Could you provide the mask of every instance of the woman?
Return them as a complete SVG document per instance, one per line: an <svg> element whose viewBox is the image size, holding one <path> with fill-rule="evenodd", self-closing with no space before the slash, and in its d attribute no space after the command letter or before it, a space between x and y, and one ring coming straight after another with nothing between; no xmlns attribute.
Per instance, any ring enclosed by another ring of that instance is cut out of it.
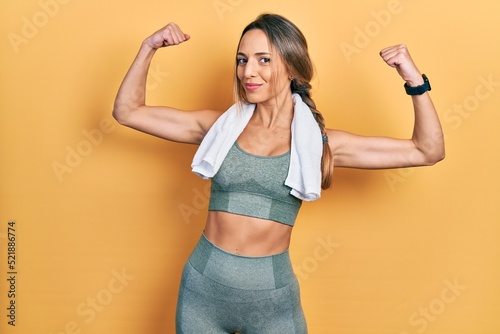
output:
<svg viewBox="0 0 500 334"><path fill-rule="evenodd" d="M159 48L181 44L191 39L173 22L145 39L118 92L113 113L119 123L168 140L185 143L201 144L193 161L193 171L213 181L207 220L203 235L184 268L177 309L177 333L307 333L307 328L300 302L298 283L291 266L288 251L293 225L302 200L319 199L319 191L329 187L334 166L371 169L432 165L444 158L444 140L439 120L428 93L430 87L426 77L419 72L403 44L382 49L380 55L387 64L395 68L404 81L407 92L412 96L415 118L413 134L409 140L383 137L367 137L327 128L310 95L310 82L313 72L305 38L294 24L279 15L263 14L244 29L237 49L235 87L236 105L224 113L212 110L185 111L168 107L146 106L145 101L146 77L152 57Z"/></svg>

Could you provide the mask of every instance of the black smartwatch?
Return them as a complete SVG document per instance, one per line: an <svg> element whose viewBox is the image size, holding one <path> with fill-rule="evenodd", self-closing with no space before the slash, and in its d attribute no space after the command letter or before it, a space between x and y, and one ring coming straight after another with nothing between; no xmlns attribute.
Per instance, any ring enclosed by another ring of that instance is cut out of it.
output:
<svg viewBox="0 0 500 334"><path fill-rule="evenodd" d="M405 90L408 95L421 95L426 92L431 90L430 82L425 74L422 75L422 76L424 80L424 84L414 87L410 87L406 82L404 85Z"/></svg>

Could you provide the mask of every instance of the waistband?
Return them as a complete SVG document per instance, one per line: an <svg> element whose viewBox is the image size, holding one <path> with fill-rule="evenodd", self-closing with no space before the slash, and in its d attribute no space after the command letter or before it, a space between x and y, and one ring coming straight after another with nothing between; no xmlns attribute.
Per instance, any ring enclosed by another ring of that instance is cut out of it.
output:
<svg viewBox="0 0 500 334"><path fill-rule="evenodd" d="M300 209L302 203L298 200L292 201L285 201L255 193L230 190L216 189L213 180L212 184L209 206L209 211L223 211L241 215L270 220L285 224L293 227ZM293 196L289 195L290 199Z"/></svg>
<svg viewBox="0 0 500 334"><path fill-rule="evenodd" d="M258 290L275 289L283 287L293 282L296 278L292 267L288 250L278 254L274 255L255 257L244 256L228 252L218 247L210 242L203 233L198 243L188 259L189 263L201 274L220 284L234 288L246 290Z"/></svg>

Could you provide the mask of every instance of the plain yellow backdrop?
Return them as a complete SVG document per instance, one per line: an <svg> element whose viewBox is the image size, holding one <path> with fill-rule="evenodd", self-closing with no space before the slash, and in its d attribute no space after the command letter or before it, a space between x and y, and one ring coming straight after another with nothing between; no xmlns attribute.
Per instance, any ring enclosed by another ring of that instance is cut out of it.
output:
<svg viewBox="0 0 500 334"><path fill-rule="evenodd" d="M25 0L0 4L1 59L0 108L0 310L1 333L31 334L90 333L174 333L175 303L182 266L201 233L206 215L208 182L197 178L189 169L195 146L171 143L120 126L110 117L115 94L143 39L172 20L193 37L188 43L156 53L148 83L148 102L187 109L210 108L225 110L231 105L234 56L239 35L244 26L262 12L277 12L293 20L306 35L317 73L312 83L315 101L327 120L328 126L367 135L410 136L413 122L411 102L397 73L380 59L378 52L384 47L405 42L420 70L430 78L433 96L446 136L447 159L432 167L374 171L336 169L332 189L323 192L321 200L304 204L296 224L291 247L292 260L300 281L303 305L311 334L496 334L500 332L500 204L500 131L499 2L495 0L431 1L401 0L344 1L226 0L140 1ZM8 274L8 262L9 222L15 227L15 275ZM11 301L15 301L15 326L8 325ZM7 279L14 275L13 287Z"/></svg>

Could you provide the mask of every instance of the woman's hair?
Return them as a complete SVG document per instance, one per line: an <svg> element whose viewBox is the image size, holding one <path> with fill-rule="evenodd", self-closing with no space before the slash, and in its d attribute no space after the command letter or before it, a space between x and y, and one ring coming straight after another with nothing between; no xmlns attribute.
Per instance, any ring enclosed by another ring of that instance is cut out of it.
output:
<svg viewBox="0 0 500 334"><path fill-rule="evenodd" d="M272 47L276 49L284 62L288 72L293 78L290 86L292 93L296 93L300 95L302 99L310 108L319 126L323 139L327 136L325 129L325 122L323 116L316 108L316 106L310 95L311 85L310 85L314 72L312 62L309 56L307 42L304 36L297 26L287 19L279 15L273 14L261 14L257 19L246 26L241 35L240 40L249 30L256 29L262 30L267 36ZM333 174L333 156L327 141L323 140L323 152L321 165L322 179L322 188L326 189L330 187ZM242 101L248 103L245 92L237 75L235 73L235 99L238 103Z"/></svg>

